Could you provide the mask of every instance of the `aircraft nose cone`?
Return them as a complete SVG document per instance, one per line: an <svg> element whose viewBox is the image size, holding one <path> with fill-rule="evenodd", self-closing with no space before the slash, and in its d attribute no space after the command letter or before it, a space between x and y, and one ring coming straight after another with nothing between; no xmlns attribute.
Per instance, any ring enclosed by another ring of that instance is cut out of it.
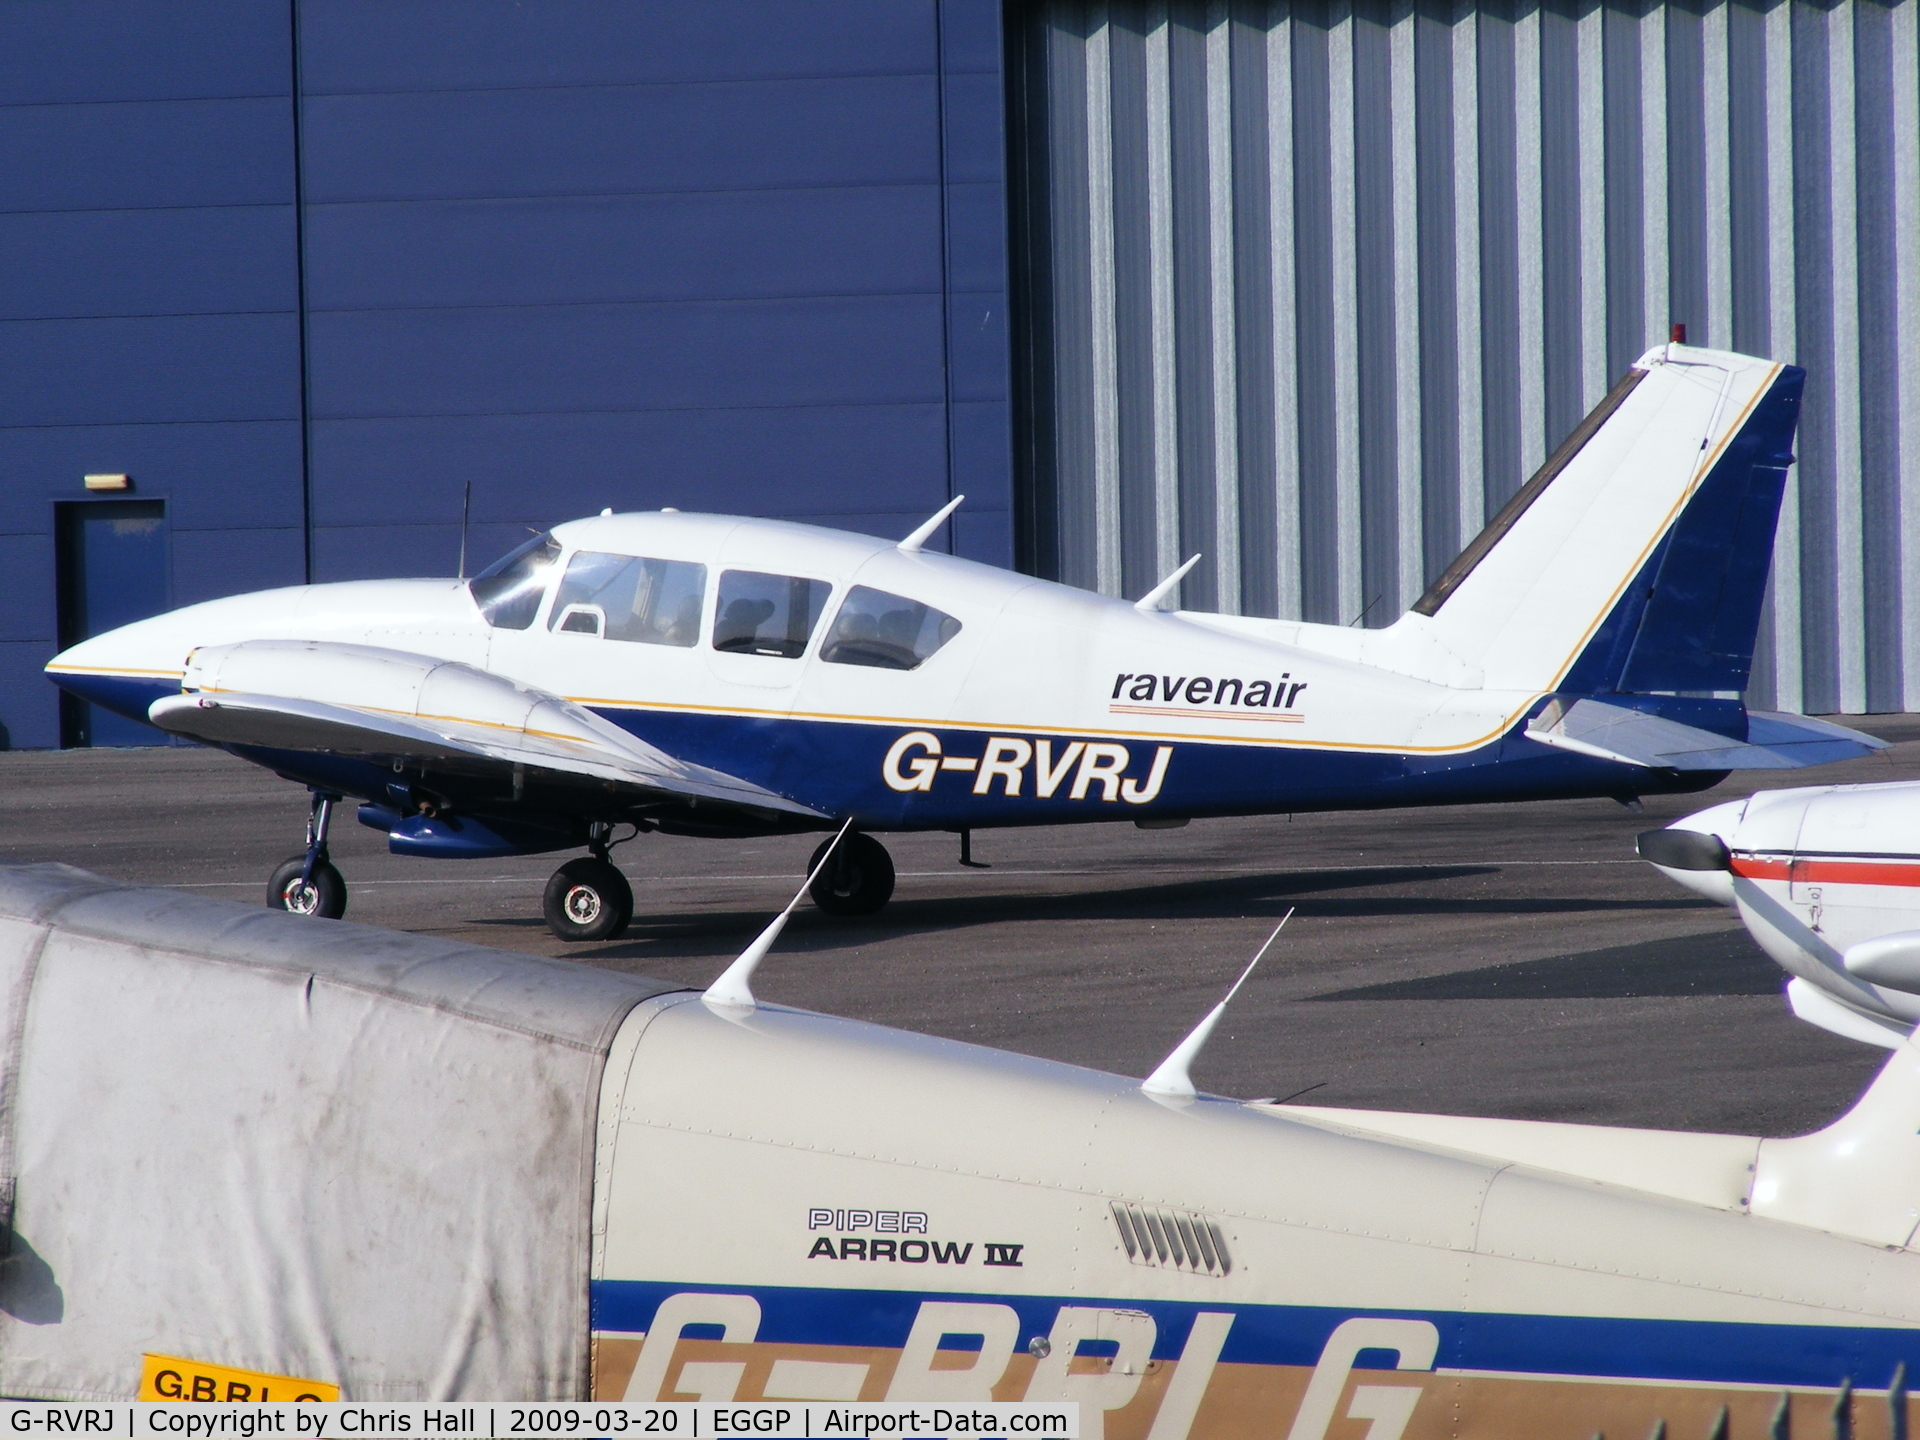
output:
<svg viewBox="0 0 1920 1440"><path fill-rule="evenodd" d="M59 688L85 701L128 718L145 722L150 704L161 695L178 692L180 676L180 642L168 633L165 616L143 620L88 638L60 652L45 665L43 674ZM158 735L150 743L162 743Z"/></svg>
<svg viewBox="0 0 1920 1440"><path fill-rule="evenodd" d="M1663 869L1694 872L1727 871L1731 864L1731 852L1725 841L1717 834L1694 830L1663 828L1640 833L1636 839L1636 851L1641 858Z"/></svg>
<svg viewBox="0 0 1920 1440"><path fill-rule="evenodd" d="M114 633L110 632L71 645L54 656L43 668L43 673L56 684L72 691L96 674L126 670L125 657L118 653L119 647L113 644Z"/></svg>
<svg viewBox="0 0 1920 1440"><path fill-rule="evenodd" d="M153 626L151 621L139 621L82 640L58 653L44 666L44 673L58 684L65 685L73 679L92 674L125 674L151 671L161 667L153 645L146 643Z"/></svg>
<svg viewBox="0 0 1920 1440"><path fill-rule="evenodd" d="M1737 801L1719 805L1683 818L1662 829L1646 831L1636 837L1636 853L1672 881L1718 904L1731 906L1735 903L1730 840L1741 827L1746 801Z"/></svg>

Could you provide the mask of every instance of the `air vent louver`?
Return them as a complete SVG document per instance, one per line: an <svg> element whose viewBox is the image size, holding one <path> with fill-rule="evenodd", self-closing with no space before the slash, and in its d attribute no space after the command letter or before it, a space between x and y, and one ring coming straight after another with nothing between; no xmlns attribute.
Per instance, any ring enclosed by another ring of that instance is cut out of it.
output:
<svg viewBox="0 0 1920 1440"><path fill-rule="evenodd" d="M1111 1207L1116 1226L1127 1255L1133 1264L1175 1268L1222 1277L1230 1272L1231 1260L1219 1226L1202 1216L1115 1203Z"/></svg>

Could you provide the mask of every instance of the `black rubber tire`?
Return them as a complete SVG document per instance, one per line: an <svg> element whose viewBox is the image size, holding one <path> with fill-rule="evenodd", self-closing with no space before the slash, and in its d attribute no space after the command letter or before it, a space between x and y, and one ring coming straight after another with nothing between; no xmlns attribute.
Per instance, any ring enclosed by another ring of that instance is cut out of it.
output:
<svg viewBox="0 0 1920 1440"><path fill-rule="evenodd" d="M889 853L881 843L862 833L851 833L841 843L841 850L810 885L810 896L821 910L837 916L874 915L886 905L895 887L895 870ZM833 841L826 841L815 850L807 868L811 874Z"/></svg>
<svg viewBox="0 0 1920 1440"><path fill-rule="evenodd" d="M621 871L609 863L589 856L577 858L561 866L549 879L543 897L543 916L556 937L568 941L597 941L615 938L625 930L632 917L634 902L631 887Z"/></svg>
<svg viewBox="0 0 1920 1440"><path fill-rule="evenodd" d="M339 871L327 861L321 861L315 865L304 893L300 893L300 877L306 865L306 855L302 853L289 858L276 868L270 879L266 899L266 906L300 915L331 919L343 918L347 903L347 888Z"/></svg>

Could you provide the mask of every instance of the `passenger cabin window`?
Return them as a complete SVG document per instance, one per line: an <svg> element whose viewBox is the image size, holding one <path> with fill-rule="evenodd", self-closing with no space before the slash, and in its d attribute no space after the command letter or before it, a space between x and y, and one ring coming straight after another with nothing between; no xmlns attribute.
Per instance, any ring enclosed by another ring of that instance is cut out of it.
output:
<svg viewBox="0 0 1920 1440"><path fill-rule="evenodd" d="M544 597L554 567L563 548L551 535L542 534L522 545L486 569L468 583L470 593L490 627L523 631L531 626Z"/></svg>
<svg viewBox="0 0 1920 1440"><path fill-rule="evenodd" d="M610 640L691 648L698 639L706 574L704 564L583 551L571 558L551 612L550 628L560 632L596 635Z"/></svg>
<svg viewBox="0 0 1920 1440"><path fill-rule="evenodd" d="M854 587L848 594L823 646L821 658L826 662L903 670L913 670L961 631L961 621L921 602L867 587Z"/></svg>
<svg viewBox="0 0 1920 1440"><path fill-rule="evenodd" d="M712 645L716 651L793 658L801 655L832 591L829 582L756 572L728 570L720 576Z"/></svg>

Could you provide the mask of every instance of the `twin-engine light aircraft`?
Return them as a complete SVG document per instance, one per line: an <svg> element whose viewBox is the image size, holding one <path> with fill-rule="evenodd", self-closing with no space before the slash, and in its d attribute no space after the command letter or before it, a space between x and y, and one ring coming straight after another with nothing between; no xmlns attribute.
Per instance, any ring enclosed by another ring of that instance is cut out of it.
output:
<svg viewBox="0 0 1920 1440"><path fill-rule="evenodd" d="M47 673L76 696L267 766L313 791L307 848L273 873L268 903L338 917L347 895L326 848L334 803L350 795L397 852L446 858L588 848L548 882L545 916L563 939L607 939L628 923L633 895L607 851L639 831L724 836L855 826L812 892L830 913L875 912L892 894L893 864L872 832L979 828L1127 818L1148 827L1203 816L1692 791L1737 768L1796 766L1849 757L1879 743L1831 725L1743 709L1746 682L1805 373L1791 366L1675 344L1647 353L1406 615L1376 631L1165 609L1189 564L1133 604L922 550L952 504L899 544L798 525L700 514L604 514L543 533L471 581L399 580L290 588L199 604L87 640L54 658Z"/></svg>
<svg viewBox="0 0 1920 1440"><path fill-rule="evenodd" d="M1703 896L1735 909L1757 943L1789 974L1786 997L1798 1017L1848 1038L1892 1048L1905 1043L1920 1015L1920 783L1900 782L1775 790L1715 806L1638 837L1638 853L1670 878Z"/></svg>

